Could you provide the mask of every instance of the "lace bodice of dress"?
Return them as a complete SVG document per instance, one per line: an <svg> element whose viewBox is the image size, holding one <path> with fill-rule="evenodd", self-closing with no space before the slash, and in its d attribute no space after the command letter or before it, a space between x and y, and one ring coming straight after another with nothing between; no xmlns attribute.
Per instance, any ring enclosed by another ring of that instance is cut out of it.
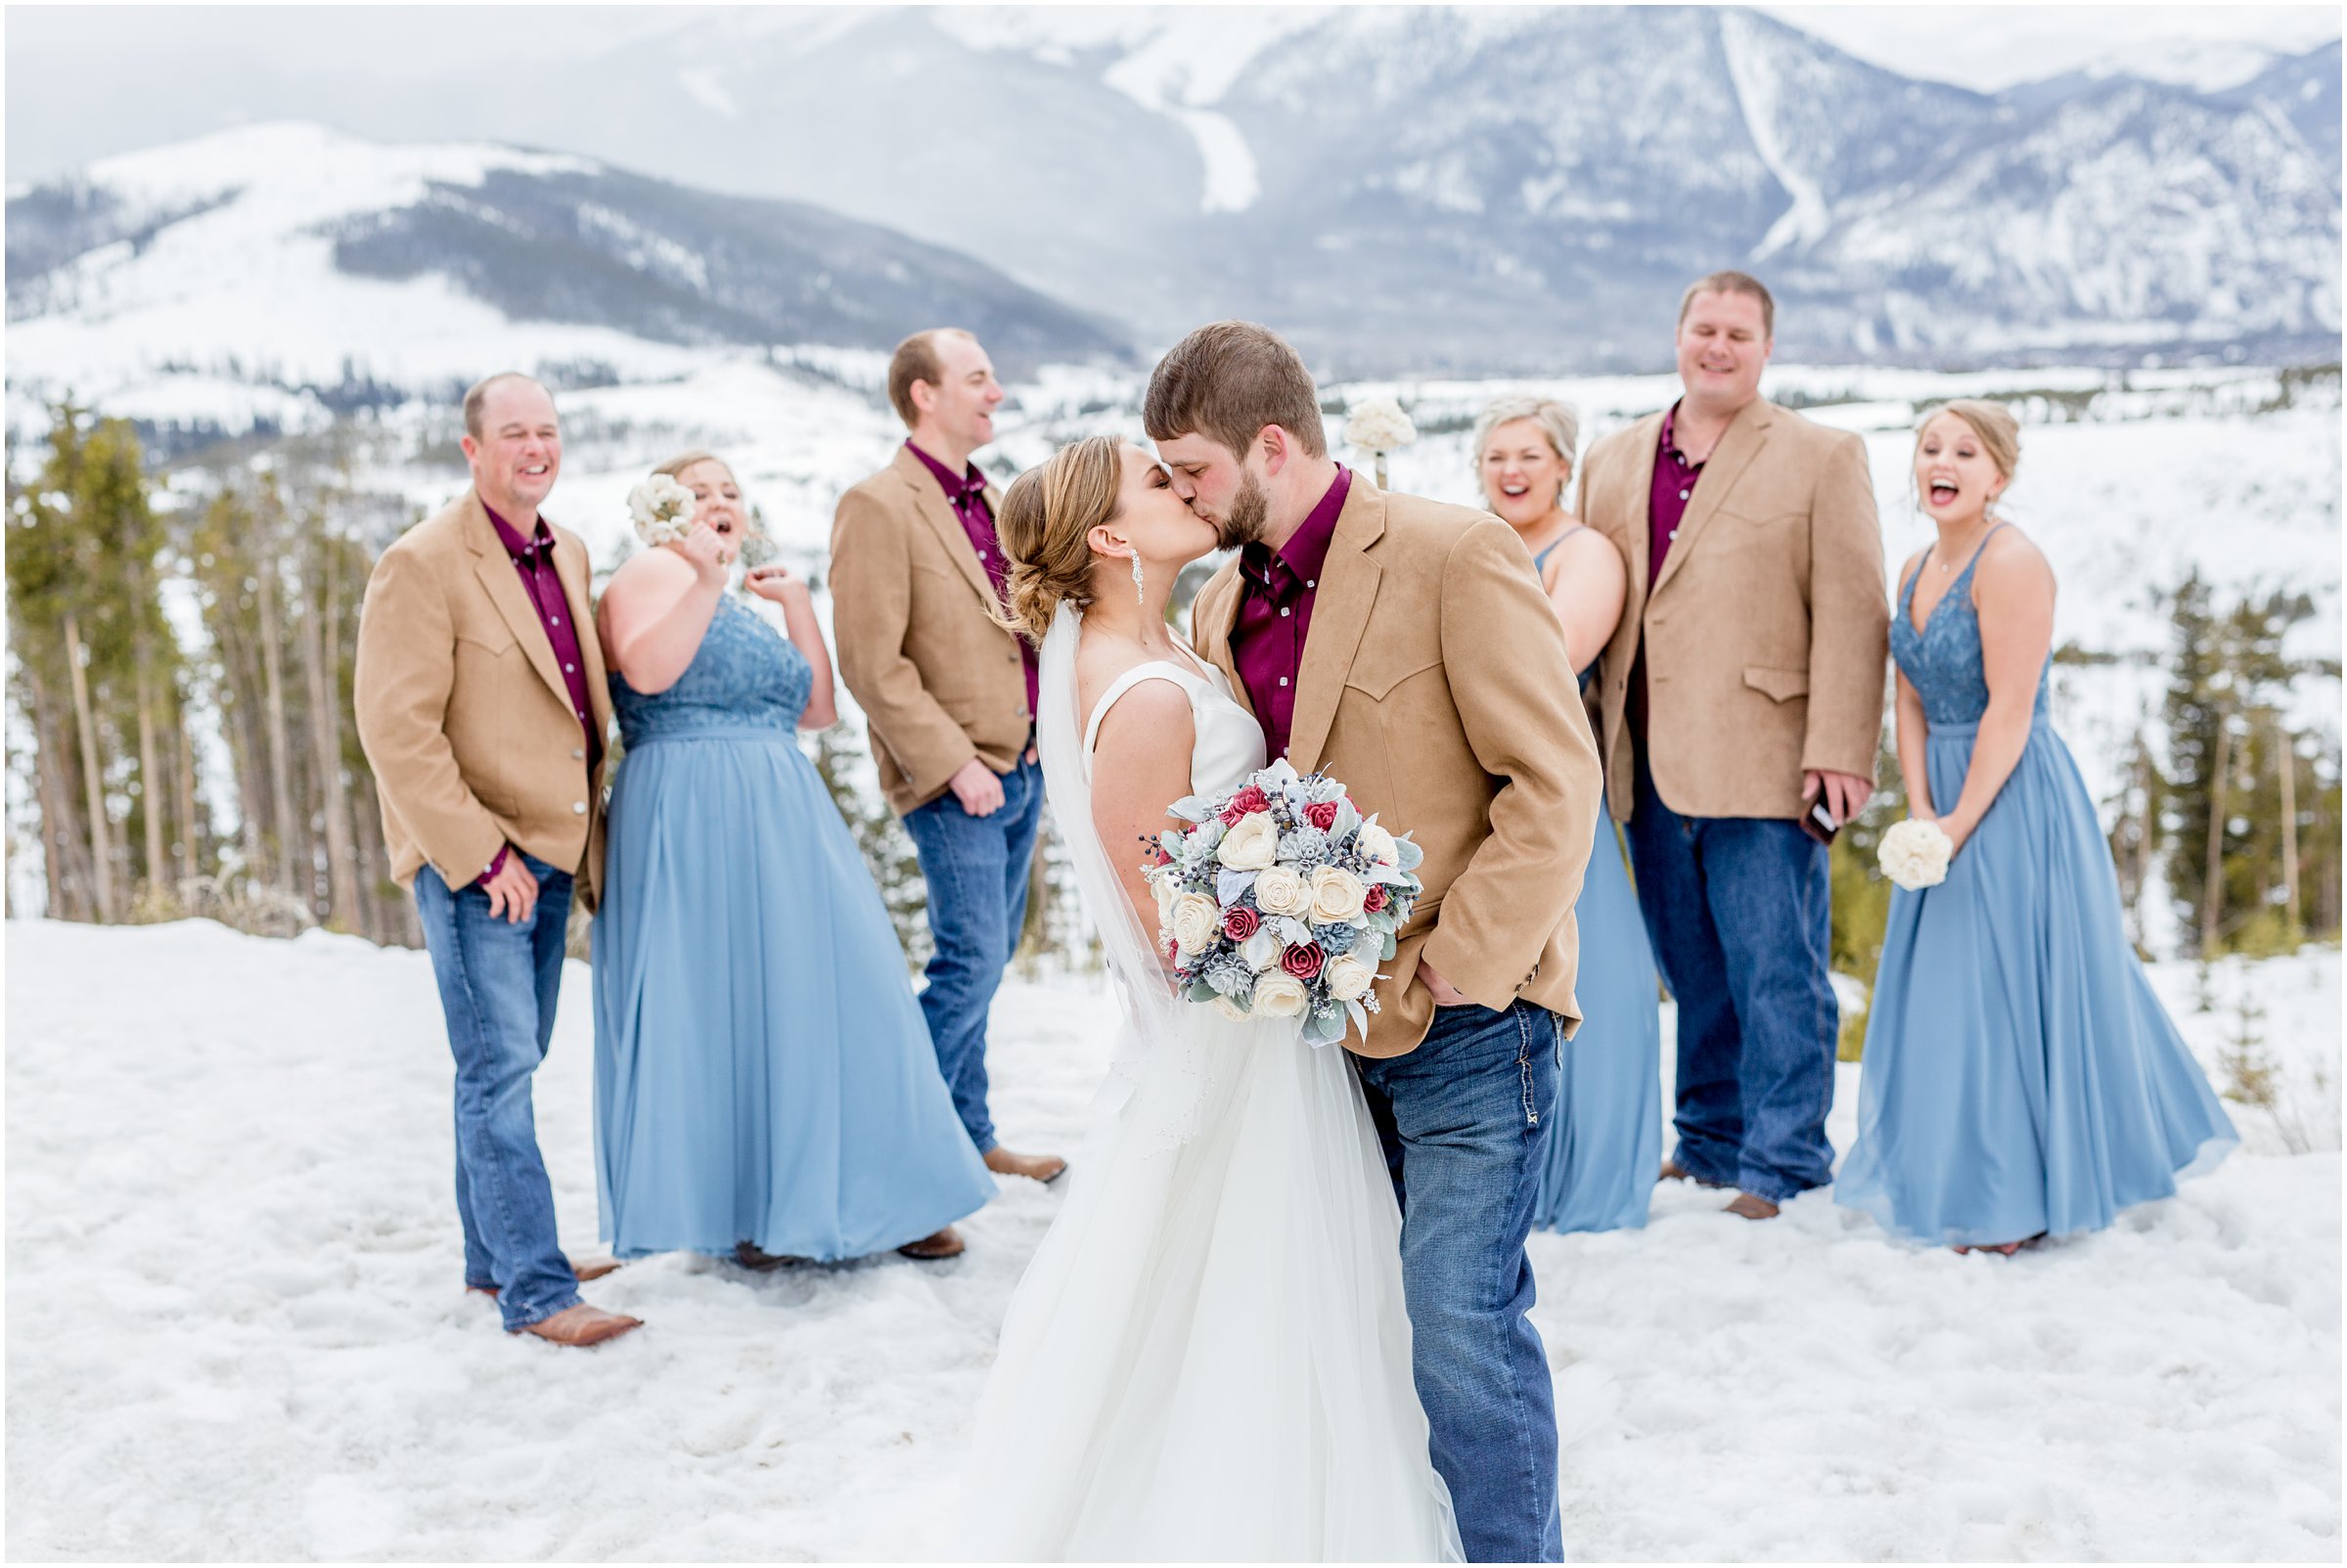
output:
<svg viewBox="0 0 2347 1568"><path fill-rule="evenodd" d="M1939 601L1919 632L1913 623L1912 603L1916 586L1930 563L1929 551L1902 589L1890 632L1891 650L1899 668L1919 694L1927 721L1936 726L1975 724L1986 711L1989 699L1976 607L1971 601L1972 579L1986 537ZM2036 715L2047 713L2051 655L2034 694Z"/></svg>
<svg viewBox="0 0 2347 1568"><path fill-rule="evenodd" d="M1193 792L1210 795L1234 788L1265 765L1265 743L1260 726L1231 694L1226 677L1218 670L1183 659L1148 662L1125 671L1102 695L1089 718L1084 739L1086 775L1090 775L1092 753L1103 718L1121 694L1145 680L1162 678L1181 686L1190 696L1195 732L1191 768Z"/></svg>
<svg viewBox="0 0 2347 1568"><path fill-rule="evenodd" d="M634 746L651 738L718 730L772 729L787 737L793 735L812 689L812 668L797 649L750 609L730 595L721 600L699 649L683 675L666 691L650 694L638 693L616 672L609 677L613 705L625 744Z"/></svg>

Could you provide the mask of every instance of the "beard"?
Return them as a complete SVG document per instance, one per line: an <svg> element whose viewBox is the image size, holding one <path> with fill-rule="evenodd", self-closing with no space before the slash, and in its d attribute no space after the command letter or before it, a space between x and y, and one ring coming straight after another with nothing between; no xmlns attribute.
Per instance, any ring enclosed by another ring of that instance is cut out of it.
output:
<svg viewBox="0 0 2347 1568"><path fill-rule="evenodd" d="M1218 546L1226 551L1260 541L1268 519L1269 499L1267 490L1252 473L1241 470L1240 485L1227 515L1217 523Z"/></svg>

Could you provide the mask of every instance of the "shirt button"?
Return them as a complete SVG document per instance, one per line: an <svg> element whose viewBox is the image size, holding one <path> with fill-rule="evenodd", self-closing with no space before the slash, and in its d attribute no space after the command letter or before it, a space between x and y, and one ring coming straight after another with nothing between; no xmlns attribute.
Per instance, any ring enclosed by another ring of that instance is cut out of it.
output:
<svg viewBox="0 0 2347 1568"><path fill-rule="evenodd" d="M1683 490L1679 492L1679 498L1683 501L1689 500L1691 496L1691 491L1687 490Z"/></svg>
<svg viewBox="0 0 2347 1568"><path fill-rule="evenodd" d="M575 666L565 662L564 669L565 673L575 673Z"/></svg>
<svg viewBox="0 0 2347 1568"><path fill-rule="evenodd" d="M1674 542L1678 536L1679 529L1675 527L1668 532L1667 539Z"/></svg>
<svg viewBox="0 0 2347 1568"><path fill-rule="evenodd" d="M1281 617L1288 617L1291 613L1290 607L1283 606L1280 610Z"/></svg>
<svg viewBox="0 0 2347 1568"><path fill-rule="evenodd" d="M574 801L572 809L574 815L584 815L587 810L587 804L583 801Z"/></svg>
<svg viewBox="0 0 2347 1568"><path fill-rule="evenodd" d="M559 626L561 623L559 615L550 617L551 624Z"/></svg>
<svg viewBox="0 0 2347 1568"><path fill-rule="evenodd" d="M574 760L583 760L585 755L584 748L573 748L571 754Z"/></svg>
<svg viewBox="0 0 2347 1568"><path fill-rule="evenodd" d="M1278 685L1283 688L1289 686L1289 679L1284 676L1279 678Z"/></svg>
<svg viewBox="0 0 2347 1568"><path fill-rule="evenodd" d="M1306 584L1307 589L1316 589L1317 585L1316 580L1308 580Z"/></svg>

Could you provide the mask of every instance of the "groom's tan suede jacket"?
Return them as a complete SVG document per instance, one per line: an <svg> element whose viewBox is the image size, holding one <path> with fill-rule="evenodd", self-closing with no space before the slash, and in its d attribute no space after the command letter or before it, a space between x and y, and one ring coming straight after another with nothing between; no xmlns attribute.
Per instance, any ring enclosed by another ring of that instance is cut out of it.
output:
<svg viewBox="0 0 2347 1568"><path fill-rule="evenodd" d="M999 775L1016 768L1032 730L1018 638L991 618L998 602L984 568L938 483L910 448L900 446L888 467L844 493L837 505L832 537L831 577L835 636L841 677L868 720L880 785L894 813L903 816L944 793L953 775L974 755ZM985 493L989 510L999 514L1001 494L990 484Z"/></svg>
<svg viewBox="0 0 2347 1568"><path fill-rule="evenodd" d="M428 861L453 889L471 884L507 843L560 868L574 869L576 897L590 911L599 902L605 822L600 760L591 778L580 724L534 604L476 494L469 490L459 502L400 536L375 564L363 603L354 668L354 707L361 742L376 778L393 878L405 886ZM552 524L555 564L579 639L594 725L607 734L612 709L588 597L590 562L582 541Z"/></svg>
<svg viewBox="0 0 2347 1568"><path fill-rule="evenodd" d="M1873 779L1884 705L1888 618L1880 529L1862 440L1757 398L1739 412L1707 459L1660 571L1648 585L1650 491L1664 413L1651 415L1595 444L1581 468L1580 516L1623 551L1629 573L1624 608L1600 669L1609 810L1626 823L1634 807L1634 753L1627 716L1629 687L1643 639L1648 687L1647 764L1661 801L1681 815L1707 818L1798 818L1805 770L1834 771Z"/></svg>
<svg viewBox="0 0 2347 1568"><path fill-rule="evenodd" d="M1422 846L1424 893L1375 988L1380 1007L1356 1053L1376 1058L1408 1054L1424 1039L1436 1009L1417 971L1421 958L1474 1003L1501 1009L1522 997L1579 1024L1574 996L1578 944L1573 913L1600 810L1601 770L1560 628L1516 532L1489 514L1380 490L1355 472L1319 581L1297 687L1288 759L1299 772L1323 771L1344 784L1361 810ZM1227 675L1241 703L1248 701L1230 650L1242 586L1235 557L1201 590L1193 609L1193 645Z"/></svg>

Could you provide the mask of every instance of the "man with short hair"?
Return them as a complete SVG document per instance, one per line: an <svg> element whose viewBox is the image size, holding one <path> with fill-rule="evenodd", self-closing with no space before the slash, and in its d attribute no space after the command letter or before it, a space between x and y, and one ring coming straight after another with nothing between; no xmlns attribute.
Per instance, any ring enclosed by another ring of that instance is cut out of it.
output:
<svg viewBox="0 0 2347 1568"><path fill-rule="evenodd" d="M604 740L610 710L600 647L589 620L590 566L584 545L538 512L560 473L561 434L553 398L531 378L508 372L485 380L466 393L463 449L474 481L463 499L394 541L374 567L362 608L354 672L356 724L377 784L394 877L412 889L439 987L456 1067L456 1196L464 1236L466 1288L497 1299L506 1327L564 1345L595 1345L640 1324L579 1301L577 1273L559 1248L551 1188L536 1141L530 1080L551 1043L572 893L592 910L602 874Z"/></svg>
<svg viewBox="0 0 2347 1568"><path fill-rule="evenodd" d="M1794 1193L1829 1182L1832 1152L1823 1130L1832 1095L1838 1013L1829 981L1829 877L1825 836L1863 809L1871 795L1883 708L1888 618L1880 534L1863 441L1767 402L1758 383L1773 347L1773 300L1762 283L1739 272L1700 278L1684 294L1676 338L1682 399L1596 444L1581 469L1580 515L1620 547L1630 568L1624 612L1601 662L1602 733L1612 812L1625 823L1643 911L1665 981L1678 1004L1677 1148L1661 1175L1739 1190L1729 1210L1749 1219L1771 1219Z"/></svg>
<svg viewBox="0 0 2347 1568"><path fill-rule="evenodd" d="M1197 594L1192 638L1264 728L1267 755L1341 782L1362 811L1422 847L1423 894L1379 979L1366 1040L1347 1039L1402 1201L1402 1274L1418 1390L1430 1426L1430 1456L1449 1489L1470 1561L1560 1560L1553 1380L1529 1313L1536 1287L1525 1250L1557 1093L1562 1041L1577 1023L1574 904L1593 842L1601 775L1561 631L1516 531L1487 513L1381 491L1330 458L1314 381L1290 346L1261 325L1222 321L1192 333L1155 368L1143 415L1179 495L1238 552Z"/></svg>
<svg viewBox="0 0 2347 1568"><path fill-rule="evenodd" d="M998 496L970 457L994 438L993 416L1005 395L983 347L964 330L941 328L914 334L899 344L890 361L887 393L910 433L887 468L851 488L838 502L832 540L831 577L840 675L867 717L882 790L913 838L925 879L934 951L920 1000L941 1069L968 1133L993 1172L1051 1182L1066 1169L1057 1155L1016 1153L999 1145L989 1108L985 1048L988 1009L1022 929L1044 794L1032 743L1036 688L1035 652L997 620L1009 564L994 532Z"/></svg>

